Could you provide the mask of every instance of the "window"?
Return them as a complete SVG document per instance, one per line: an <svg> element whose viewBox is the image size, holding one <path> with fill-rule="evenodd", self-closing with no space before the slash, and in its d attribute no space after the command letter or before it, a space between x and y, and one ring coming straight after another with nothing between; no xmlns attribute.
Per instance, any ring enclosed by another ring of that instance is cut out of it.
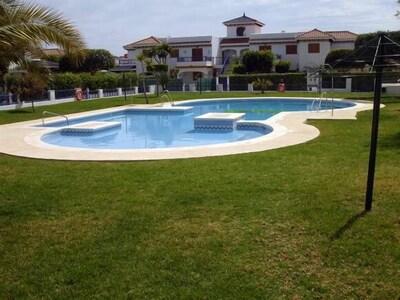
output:
<svg viewBox="0 0 400 300"><path fill-rule="evenodd" d="M297 54L297 45L286 45L286 54Z"/></svg>
<svg viewBox="0 0 400 300"><path fill-rule="evenodd" d="M263 46L259 46L259 50L261 51L262 50L271 50L271 46L269 44L268 46L264 45Z"/></svg>
<svg viewBox="0 0 400 300"><path fill-rule="evenodd" d="M236 35L239 36L244 36L245 28L246 27L238 27L236 30Z"/></svg>
<svg viewBox="0 0 400 300"><path fill-rule="evenodd" d="M170 52L170 57L173 58L178 58L179 56L179 49L172 49L171 54Z"/></svg>
<svg viewBox="0 0 400 300"><path fill-rule="evenodd" d="M201 48L192 48L192 61L203 61L203 49Z"/></svg>
<svg viewBox="0 0 400 300"><path fill-rule="evenodd" d="M309 43L308 46L308 53L320 53L320 44L318 43Z"/></svg>

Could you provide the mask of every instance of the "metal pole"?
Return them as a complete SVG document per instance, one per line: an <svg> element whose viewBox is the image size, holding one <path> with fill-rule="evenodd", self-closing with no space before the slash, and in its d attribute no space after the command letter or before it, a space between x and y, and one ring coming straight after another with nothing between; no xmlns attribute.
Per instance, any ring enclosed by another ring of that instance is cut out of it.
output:
<svg viewBox="0 0 400 300"><path fill-rule="evenodd" d="M200 74L199 81L200 85L199 83L200 87L199 88L200 94L202 94L202 77Z"/></svg>
<svg viewBox="0 0 400 300"><path fill-rule="evenodd" d="M379 120L380 108L381 97L382 83L382 56L384 53L384 44L382 41L384 35L380 34L377 48L376 65L375 88L374 95L373 114L371 134L371 141L368 172L367 187L366 192L365 211L370 211L372 207L373 194L374 180L376 161L377 146L378 136Z"/></svg>
<svg viewBox="0 0 400 300"><path fill-rule="evenodd" d="M125 72L123 72L123 77L124 89L124 93L125 103L127 100L127 92L126 88L127 90L126 83Z"/></svg>

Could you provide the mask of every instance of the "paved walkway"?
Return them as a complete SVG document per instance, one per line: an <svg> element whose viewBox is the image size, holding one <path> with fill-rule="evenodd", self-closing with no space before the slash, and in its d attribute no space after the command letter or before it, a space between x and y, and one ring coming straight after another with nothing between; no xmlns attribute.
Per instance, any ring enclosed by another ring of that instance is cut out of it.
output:
<svg viewBox="0 0 400 300"><path fill-rule="evenodd" d="M12 155L32 158L62 160L95 161L124 161L147 160L176 159L227 155L263 151L304 143L315 138L319 135L319 131L316 127L306 124L307 119L356 119L357 112L372 109L372 103L354 101L356 106L343 109L335 110L333 116L331 111L309 112L286 112L280 113L265 121L260 121L274 128L273 132L261 137L244 141L222 144L194 147L151 149L135 149L131 150L125 149L117 150L68 148L47 144L41 141L41 136L57 129L53 128L33 127L42 124L40 120L9 124L0 126L0 152ZM124 108L122 107L68 115L69 118L116 111ZM52 121L51 117L45 121Z"/></svg>

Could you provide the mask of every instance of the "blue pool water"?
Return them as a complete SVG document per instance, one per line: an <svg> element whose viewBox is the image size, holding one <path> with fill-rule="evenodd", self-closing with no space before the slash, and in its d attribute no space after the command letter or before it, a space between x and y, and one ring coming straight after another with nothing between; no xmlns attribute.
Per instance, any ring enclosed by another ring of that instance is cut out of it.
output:
<svg viewBox="0 0 400 300"><path fill-rule="evenodd" d="M260 137L273 131L267 125L248 124L238 125L237 130L215 129L194 129L194 118L210 112L217 112L246 113L244 120L248 121L255 120L265 120L282 111L307 111L313 100L297 99L252 99L195 101L176 104L175 107L192 107L185 111L164 110L154 111L135 110L134 108L124 109L117 112L103 114L71 120L69 126L90 121L113 122L119 122L120 126L92 133L75 132L66 130L57 130L42 137L43 142L60 146L70 147L100 149L145 149L156 148L189 147L224 143L242 141ZM334 101L335 109L353 106L352 102ZM45 125L52 127L66 127L65 121L61 121Z"/></svg>

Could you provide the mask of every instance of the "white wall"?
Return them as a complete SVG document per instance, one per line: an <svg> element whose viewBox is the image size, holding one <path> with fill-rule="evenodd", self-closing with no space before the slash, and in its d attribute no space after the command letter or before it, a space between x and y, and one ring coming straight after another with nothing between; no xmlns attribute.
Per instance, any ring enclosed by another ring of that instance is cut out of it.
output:
<svg viewBox="0 0 400 300"><path fill-rule="evenodd" d="M212 57L217 57L219 54L220 47L219 47L221 39L222 38L212 37L212 42L211 40L212 44L211 46L212 50Z"/></svg>
<svg viewBox="0 0 400 300"><path fill-rule="evenodd" d="M286 52L286 46L288 44L283 43L271 44L271 50L275 55L279 55L281 58L281 60L286 60L291 62L290 69L291 71L296 70L299 68L299 55L297 54L287 55ZM258 44L251 44L250 46L250 50L259 50L260 45ZM291 43L287 43L293 45L294 43L292 42Z"/></svg>
<svg viewBox="0 0 400 300"><path fill-rule="evenodd" d="M331 49L354 49L355 45L355 43L353 42L333 42L331 46Z"/></svg>
<svg viewBox="0 0 400 300"><path fill-rule="evenodd" d="M298 45L299 71L303 71L305 66L312 64L312 65L316 65L316 66L324 64L325 58L326 56L329 52L331 48L331 44L330 41L299 41ZM311 43L319 43L320 45L320 52L318 53L308 53L308 45Z"/></svg>
<svg viewBox="0 0 400 300"><path fill-rule="evenodd" d="M237 28L240 27L245 27L244 35L242 36L247 37L252 34L257 33L261 33L261 27L257 25L246 25L244 26L227 26L227 37L237 37Z"/></svg>

